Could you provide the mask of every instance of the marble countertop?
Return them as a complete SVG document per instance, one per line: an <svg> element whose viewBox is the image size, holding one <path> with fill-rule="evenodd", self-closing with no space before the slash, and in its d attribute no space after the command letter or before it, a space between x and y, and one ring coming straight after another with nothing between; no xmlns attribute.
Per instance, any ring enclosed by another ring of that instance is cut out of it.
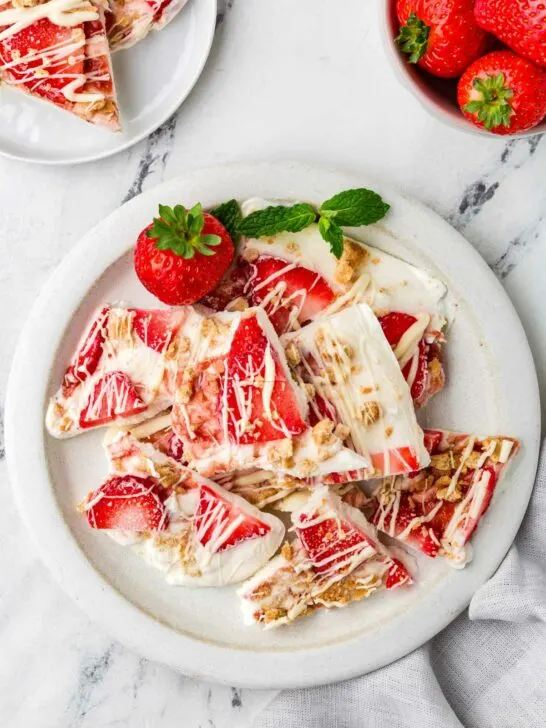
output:
<svg viewBox="0 0 546 728"><path fill-rule="evenodd" d="M220 12L213 51L200 81L180 111L146 141L111 159L79 167L45 168L0 159L1 300L0 403L4 401L8 372L18 333L39 290L51 271L86 231L123 202L163 180L190 168L232 161L293 159L364 172L387 181L434 208L460 230L485 258L507 290L520 315L533 350L543 393L546 382L546 327L542 310L546 294L546 188L543 183L546 162L546 138L534 136L518 141L470 136L453 130L432 119L398 83L384 57L379 40L375 3L346 0L342 7L327 0L276 0L270 3L229 0ZM245 728L274 696L272 692L254 692L194 683L165 667L151 663L121 646L88 620L50 578L37 553L48 545L30 543L16 512L9 491L3 450L0 446L0 526L3 538L0 576L0 723L8 728L123 727Z"/></svg>

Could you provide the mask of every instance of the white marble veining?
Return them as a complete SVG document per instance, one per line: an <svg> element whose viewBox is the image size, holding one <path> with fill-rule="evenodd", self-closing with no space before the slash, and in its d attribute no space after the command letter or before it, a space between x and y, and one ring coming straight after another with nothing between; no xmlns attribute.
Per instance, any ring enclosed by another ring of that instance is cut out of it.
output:
<svg viewBox="0 0 546 728"><path fill-rule="evenodd" d="M121 155L93 164L69 168L40 168L0 159L0 300L1 306L0 405L4 400L9 364L20 328L44 280L85 231L133 195L188 168L236 160L294 159L361 171L383 178L440 212L477 247L504 284L520 314L532 346L543 391L546 384L546 342L543 303L546 297L546 188L543 183L546 155L544 136L515 141L463 135L434 121L398 84L382 55L373 0L347 0L342 4L321 0L278 0L274 2L230 0L221 13L212 54L199 83L180 111L148 140ZM243 691L191 682L169 669L140 658L111 639L84 616L53 583L37 555L47 544L31 545L12 504L1 450L0 528L3 552L0 562L0 725L12 728L83 728L128 727L245 728L275 693Z"/></svg>

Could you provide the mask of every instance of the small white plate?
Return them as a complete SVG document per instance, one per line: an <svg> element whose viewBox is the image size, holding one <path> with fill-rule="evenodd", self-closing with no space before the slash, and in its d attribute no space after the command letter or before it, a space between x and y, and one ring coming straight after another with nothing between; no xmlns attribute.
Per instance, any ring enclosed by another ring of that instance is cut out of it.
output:
<svg viewBox="0 0 546 728"><path fill-rule="evenodd" d="M524 331L504 290L476 251L451 227L431 211L392 190L360 176L286 163L266 163L195 171L160 186L127 203L90 232L63 261L42 292L21 335L10 378L6 408L6 431L10 477L19 509L39 547L41 555L63 587L90 616L135 650L198 678L251 687L300 687L345 679L385 665L425 643L466 607L477 588L494 572L515 537L532 491L538 455L540 417L536 374ZM103 534L90 529L74 506L106 475L106 461L100 445L102 432L92 432L67 441L56 441L44 432L45 403L59 382L86 319L101 302L123 299L137 306L154 306L154 300L140 285L133 271L131 250L137 236L156 213L158 203L190 205L200 200L206 207L234 197L240 199L256 195L268 198L306 199L318 203L335 193L357 185L377 189L393 207L387 218L378 225L356 231L364 240L425 267L446 280L459 304L447 346L448 386L422 413L430 425L486 434L507 434L521 439L524 446L502 483L474 541L475 559L466 569L456 572L439 560L417 558L417 584L412 588L383 594L339 610L317 613L287 628L267 632L243 626L234 589L192 589L167 586L161 575Z"/></svg>
<svg viewBox="0 0 546 728"><path fill-rule="evenodd" d="M82 163L107 157L128 148L150 134L174 113L190 92L202 72L213 41L217 11L217 0L190 0L178 15L164 30L151 32L144 40L127 50L119 51L113 55L114 74L118 95L123 131L117 134L91 125L45 102L30 98L13 89L2 87L0 94L0 154L23 161L54 165Z"/></svg>

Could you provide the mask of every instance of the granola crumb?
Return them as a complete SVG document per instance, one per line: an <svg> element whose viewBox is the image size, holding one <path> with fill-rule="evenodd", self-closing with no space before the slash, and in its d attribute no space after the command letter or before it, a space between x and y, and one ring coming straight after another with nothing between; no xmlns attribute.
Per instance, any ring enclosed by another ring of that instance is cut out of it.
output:
<svg viewBox="0 0 546 728"><path fill-rule="evenodd" d="M294 555L294 550L292 545L288 543L284 543L281 549L281 555L288 561L292 560Z"/></svg>
<svg viewBox="0 0 546 728"><path fill-rule="evenodd" d="M192 366L186 366L182 375L182 381L178 389L178 401L183 404L188 404L193 394L193 384L195 373L195 368Z"/></svg>
<svg viewBox="0 0 546 728"><path fill-rule="evenodd" d="M286 250L291 253L295 255L301 255L300 246L294 241L289 241L286 245Z"/></svg>
<svg viewBox="0 0 546 728"><path fill-rule="evenodd" d="M263 617L263 621L267 624L278 620L286 616L288 612L284 609L278 608L273 608L265 610Z"/></svg>
<svg viewBox="0 0 546 728"><path fill-rule="evenodd" d="M393 433L394 429L392 426L388 426L385 430L385 437L387 438L391 437L392 433Z"/></svg>
<svg viewBox="0 0 546 728"><path fill-rule="evenodd" d="M348 437L350 433L350 428L343 424L338 424L335 428L334 433L341 441L345 441Z"/></svg>
<svg viewBox="0 0 546 728"><path fill-rule="evenodd" d="M313 399L315 397L316 391L315 387L313 384L309 383L305 383L304 386L307 395L309 399Z"/></svg>
<svg viewBox="0 0 546 728"><path fill-rule="evenodd" d="M377 401L368 401L361 406L358 419L360 420L365 427L369 427L379 421L382 415L381 406Z"/></svg>
<svg viewBox="0 0 546 728"><path fill-rule="evenodd" d="M331 444L332 442L332 437L334 430L334 423L329 419L323 419L314 426L312 430L312 437L316 445Z"/></svg>
<svg viewBox="0 0 546 728"><path fill-rule="evenodd" d="M334 276L336 281L341 284L346 284L351 282L354 278L359 268L368 256L366 249L360 245L352 241L346 239L344 242L343 253L336 267Z"/></svg>
<svg viewBox="0 0 546 728"><path fill-rule="evenodd" d="M297 366L301 363L301 356L300 352L298 348L294 342L290 342L287 346L285 350L286 357L289 365L293 368Z"/></svg>
<svg viewBox="0 0 546 728"><path fill-rule="evenodd" d="M277 442L268 450L268 462L274 467L290 468L293 464L293 444L292 440L288 438Z"/></svg>
<svg viewBox="0 0 546 728"><path fill-rule="evenodd" d="M250 263L255 261L259 256L259 251L254 248L247 248L242 252L242 257L245 261Z"/></svg>
<svg viewBox="0 0 546 728"><path fill-rule="evenodd" d="M243 297L238 297L229 302L225 309L227 311L241 312L249 308L248 301Z"/></svg>

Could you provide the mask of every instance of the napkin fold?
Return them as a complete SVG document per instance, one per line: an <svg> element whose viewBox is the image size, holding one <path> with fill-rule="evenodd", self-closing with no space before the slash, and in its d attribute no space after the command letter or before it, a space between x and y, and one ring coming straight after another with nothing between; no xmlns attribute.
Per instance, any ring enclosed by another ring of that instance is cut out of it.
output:
<svg viewBox="0 0 546 728"><path fill-rule="evenodd" d="M335 685L303 690L284 691L278 695L253 723L255 728L546 728L546 447L543 443L534 492L528 511L514 544L494 576L476 592L467 611L427 644L399 661L366 676Z"/></svg>

